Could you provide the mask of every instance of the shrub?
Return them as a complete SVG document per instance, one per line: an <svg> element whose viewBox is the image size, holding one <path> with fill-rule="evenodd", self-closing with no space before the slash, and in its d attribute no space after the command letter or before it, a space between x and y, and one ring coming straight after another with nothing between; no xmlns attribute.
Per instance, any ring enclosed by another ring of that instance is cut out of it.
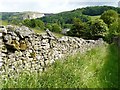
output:
<svg viewBox="0 0 120 90"><path fill-rule="evenodd" d="M112 25L112 23L117 21L118 19L118 13L116 11L112 10L107 10L109 11L106 11L102 14L100 18L104 20L103 21L107 24L108 24L109 27L111 23Z"/></svg>

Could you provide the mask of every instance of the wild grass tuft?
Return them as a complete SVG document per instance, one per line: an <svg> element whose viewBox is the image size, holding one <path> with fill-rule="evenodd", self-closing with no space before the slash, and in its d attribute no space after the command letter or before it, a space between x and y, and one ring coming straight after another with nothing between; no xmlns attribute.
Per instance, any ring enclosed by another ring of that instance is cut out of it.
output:
<svg viewBox="0 0 120 90"><path fill-rule="evenodd" d="M48 88L118 88L118 49L116 45L106 45L108 46L103 46L95 48L89 51L84 54L81 54L79 53L74 56L71 56L62 62L59 60L50 67L49 68L48 70L42 73L32 73L30 74L26 72L24 72L17 78L7 78L7 80L2 83L3 86L1 87L8 88Z"/></svg>

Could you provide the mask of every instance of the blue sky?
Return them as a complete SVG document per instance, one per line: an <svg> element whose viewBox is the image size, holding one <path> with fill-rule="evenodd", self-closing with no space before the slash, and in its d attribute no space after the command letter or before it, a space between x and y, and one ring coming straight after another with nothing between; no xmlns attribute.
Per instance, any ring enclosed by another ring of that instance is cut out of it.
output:
<svg viewBox="0 0 120 90"><path fill-rule="evenodd" d="M117 7L118 5L118 1L120 0L0 0L0 12L15 12L30 11L35 11L43 13L57 13L59 12L72 10L78 8L89 6L93 6L104 5L113 6Z"/></svg>

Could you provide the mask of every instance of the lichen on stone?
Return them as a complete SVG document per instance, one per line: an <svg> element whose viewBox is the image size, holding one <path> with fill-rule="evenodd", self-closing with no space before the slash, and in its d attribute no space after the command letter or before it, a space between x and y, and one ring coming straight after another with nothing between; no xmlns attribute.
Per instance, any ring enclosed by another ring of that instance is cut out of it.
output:
<svg viewBox="0 0 120 90"><path fill-rule="evenodd" d="M28 47L26 42L24 41L26 40L20 40L20 50L24 50L23 51L27 49L27 47Z"/></svg>

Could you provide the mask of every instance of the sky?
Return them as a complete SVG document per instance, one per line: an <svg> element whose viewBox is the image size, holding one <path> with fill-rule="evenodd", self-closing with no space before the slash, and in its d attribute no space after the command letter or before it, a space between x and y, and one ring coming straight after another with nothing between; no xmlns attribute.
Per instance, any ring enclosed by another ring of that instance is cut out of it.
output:
<svg viewBox="0 0 120 90"><path fill-rule="evenodd" d="M84 7L89 6L99 6L97 5L102 6L100 5L104 6L103 5L113 6L117 7L118 5L118 1L120 0L0 0L0 12L17 12L30 11L34 11L44 13L58 13L60 12L73 10L75 9Z"/></svg>

